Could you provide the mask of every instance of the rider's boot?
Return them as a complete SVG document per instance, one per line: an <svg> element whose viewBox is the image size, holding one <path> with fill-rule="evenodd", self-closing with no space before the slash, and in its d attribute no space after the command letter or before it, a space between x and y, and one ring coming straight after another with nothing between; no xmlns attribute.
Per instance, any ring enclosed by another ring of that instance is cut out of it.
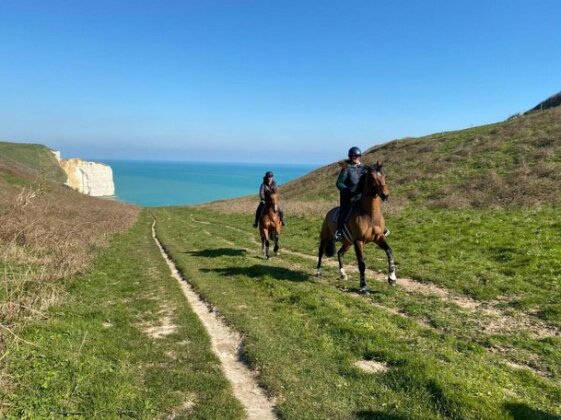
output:
<svg viewBox="0 0 561 420"><path fill-rule="evenodd" d="M343 224L344 223L340 222L337 224L337 228L334 235L334 239L337 241L339 241L343 239Z"/></svg>

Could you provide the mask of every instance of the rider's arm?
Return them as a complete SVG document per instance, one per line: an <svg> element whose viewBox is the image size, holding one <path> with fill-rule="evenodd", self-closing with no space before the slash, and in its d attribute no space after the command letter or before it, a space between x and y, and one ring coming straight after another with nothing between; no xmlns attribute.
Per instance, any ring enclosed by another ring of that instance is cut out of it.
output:
<svg viewBox="0 0 561 420"><path fill-rule="evenodd" d="M338 176L336 183L337 188L341 191L347 190L349 188L348 187L345 182L347 178L348 174L346 169L341 169L341 170Z"/></svg>
<svg viewBox="0 0 561 420"><path fill-rule="evenodd" d="M260 196L260 200L264 202L265 200L265 185L263 182L260 187L259 196Z"/></svg>

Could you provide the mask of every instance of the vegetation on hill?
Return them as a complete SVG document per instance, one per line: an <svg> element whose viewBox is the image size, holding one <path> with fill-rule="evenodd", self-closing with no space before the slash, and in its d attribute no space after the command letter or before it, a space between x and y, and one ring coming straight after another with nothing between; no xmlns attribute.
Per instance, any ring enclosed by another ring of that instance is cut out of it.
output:
<svg viewBox="0 0 561 420"><path fill-rule="evenodd" d="M18 166L22 169L38 176L42 176L54 181L61 183L66 182L66 175L62 169L53 153L46 146L37 144L27 144L0 142L0 165L4 166L11 162L11 166Z"/></svg>
<svg viewBox="0 0 561 420"><path fill-rule="evenodd" d="M531 208L559 203L561 198L561 108L555 108L500 123L452 132L443 132L420 138L399 140L371 148L364 154L363 162L382 161L392 195L389 207L395 209L413 205L452 209L478 208L495 209L520 208ZM337 203L337 191L334 185L338 168L334 163L284 185L281 190L283 200L306 201L326 200Z"/></svg>
<svg viewBox="0 0 561 420"><path fill-rule="evenodd" d="M541 102L533 108L526 112L526 114L530 113L544 110L555 107L561 106L561 92L556 93L558 94L553 95L545 100Z"/></svg>

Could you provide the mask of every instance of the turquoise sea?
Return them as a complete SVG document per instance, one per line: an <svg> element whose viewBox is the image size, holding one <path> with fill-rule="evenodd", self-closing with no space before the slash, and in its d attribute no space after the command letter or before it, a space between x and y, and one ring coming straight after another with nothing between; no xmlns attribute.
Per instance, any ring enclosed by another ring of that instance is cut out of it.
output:
<svg viewBox="0 0 561 420"><path fill-rule="evenodd" d="M321 165L285 164L222 163L151 161L133 161L100 159L100 161L110 165L113 171L117 199L147 207L175 205L196 204L216 200L232 198L251 194L255 194L257 201L257 195L264 173L269 170L274 172L276 182L280 185L303 175Z"/></svg>

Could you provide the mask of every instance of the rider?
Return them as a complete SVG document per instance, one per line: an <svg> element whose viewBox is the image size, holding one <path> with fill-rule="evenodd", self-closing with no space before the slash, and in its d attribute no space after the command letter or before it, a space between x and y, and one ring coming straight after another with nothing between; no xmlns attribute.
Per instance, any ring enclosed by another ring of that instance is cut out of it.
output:
<svg viewBox="0 0 561 420"><path fill-rule="evenodd" d="M266 193L274 193L278 191L278 188L273 178L273 172L267 171L263 177L263 181L260 187L259 194L260 198L260 202L256 211L253 227L257 227L259 219L261 215L265 205ZM282 226L285 225L283 213L279 206L279 214Z"/></svg>
<svg viewBox="0 0 561 420"><path fill-rule="evenodd" d="M335 240L341 240L343 237L342 229L347 215L351 207L352 198L357 194L357 186L361 177L365 171L365 167L361 162L361 156L362 154L360 148L353 146L348 151L348 160L344 161L344 166L341 170L336 181L336 185L340 192L340 209L337 221L337 229L335 233Z"/></svg>

